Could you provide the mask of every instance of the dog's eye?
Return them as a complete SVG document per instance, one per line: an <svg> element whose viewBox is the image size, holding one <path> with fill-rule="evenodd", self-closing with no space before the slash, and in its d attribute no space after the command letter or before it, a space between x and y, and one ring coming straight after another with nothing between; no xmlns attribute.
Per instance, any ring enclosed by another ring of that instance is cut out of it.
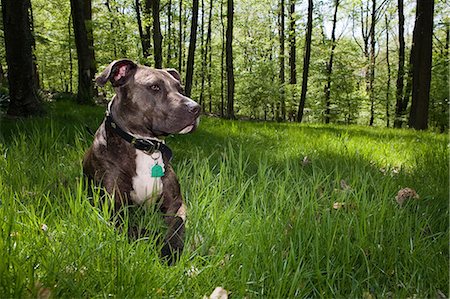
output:
<svg viewBox="0 0 450 299"><path fill-rule="evenodd" d="M160 87L158 85L154 84L155 85L151 85L150 88L152 91L160 91Z"/></svg>

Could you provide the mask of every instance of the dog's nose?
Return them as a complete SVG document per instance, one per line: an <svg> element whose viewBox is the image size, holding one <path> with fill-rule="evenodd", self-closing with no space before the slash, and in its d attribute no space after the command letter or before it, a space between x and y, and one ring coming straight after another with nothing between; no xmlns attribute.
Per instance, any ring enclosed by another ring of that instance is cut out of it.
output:
<svg viewBox="0 0 450 299"><path fill-rule="evenodd" d="M189 112L191 113L196 117L198 117L200 115L201 109L200 105L196 104L198 103L192 102L187 104Z"/></svg>

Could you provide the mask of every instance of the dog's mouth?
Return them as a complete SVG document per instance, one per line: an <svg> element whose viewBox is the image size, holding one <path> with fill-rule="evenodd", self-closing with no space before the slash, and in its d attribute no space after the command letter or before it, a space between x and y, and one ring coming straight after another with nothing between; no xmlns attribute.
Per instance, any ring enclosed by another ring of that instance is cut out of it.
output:
<svg viewBox="0 0 450 299"><path fill-rule="evenodd" d="M197 118L193 123L185 127L177 133L180 134L185 134L193 132L195 130L199 123L199 118Z"/></svg>

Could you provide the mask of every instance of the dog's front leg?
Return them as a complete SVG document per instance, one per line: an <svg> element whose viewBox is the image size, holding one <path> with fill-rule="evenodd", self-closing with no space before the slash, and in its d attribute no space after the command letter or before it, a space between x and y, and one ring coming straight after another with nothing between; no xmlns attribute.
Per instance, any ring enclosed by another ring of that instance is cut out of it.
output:
<svg viewBox="0 0 450 299"><path fill-rule="evenodd" d="M168 228L164 240L164 244L161 252L163 257L168 258L169 265L170 264L177 260L183 249L184 245L185 224L186 218L186 207L181 196L179 184L175 174L170 166L169 166L163 179L163 192L162 203L160 208Z"/></svg>

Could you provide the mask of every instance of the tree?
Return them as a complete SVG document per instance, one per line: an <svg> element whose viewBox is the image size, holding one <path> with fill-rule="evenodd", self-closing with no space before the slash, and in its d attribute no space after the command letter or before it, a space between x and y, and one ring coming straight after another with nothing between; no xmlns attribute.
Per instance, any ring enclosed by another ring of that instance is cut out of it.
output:
<svg viewBox="0 0 450 299"><path fill-rule="evenodd" d="M234 76L233 55L232 38L233 40L233 28L234 8L234 4L233 0L227 0L227 18L226 41L226 62L227 84L227 119L235 119L234 110L234 98L235 80Z"/></svg>
<svg viewBox="0 0 450 299"><path fill-rule="evenodd" d="M389 25L388 16L386 13L385 17L386 33L386 60L388 76L387 77L386 100L386 104L385 108L386 112L386 127L390 127L390 95L391 75L391 69L389 57Z"/></svg>
<svg viewBox="0 0 450 299"><path fill-rule="evenodd" d="M285 87L284 88L285 80L285 25L284 0L280 0L279 19L279 38L280 42L279 63L280 67L279 71L280 93L281 119L286 120Z"/></svg>
<svg viewBox="0 0 450 299"><path fill-rule="evenodd" d="M142 52L144 59L147 59L150 55L150 50L151 46L150 39L150 28L147 24L143 29L141 11L142 11L141 4L139 0L135 0L135 8L138 27L140 38L142 48Z"/></svg>
<svg viewBox="0 0 450 299"><path fill-rule="evenodd" d="M432 54L433 21L434 5L434 0L417 0L416 15L416 19L413 34L413 43L411 52L412 70L412 100L409 121L409 127L420 130L424 130L428 128L428 116L431 78Z"/></svg>
<svg viewBox="0 0 450 299"><path fill-rule="evenodd" d="M305 104L306 102L306 97L307 91L309 70L311 51L312 30L313 8L313 0L308 0L308 10L307 29L305 40L305 46L303 64L302 84L301 95L297 116L297 121L302 122Z"/></svg>
<svg viewBox="0 0 450 299"><path fill-rule="evenodd" d="M194 64L195 51L197 34L198 20L199 0L193 0L192 17L190 40L188 52L188 56L186 68L186 82L185 91L187 96L190 96L192 87L193 80Z"/></svg>
<svg viewBox="0 0 450 299"><path fill-rule="evenodd" d="M161 69L162 67L162 42L163 38L161 33L160 20L160 0L147 0L147 7L151 7L153 22L153 34L154 50L154 54L155 68Z"/></svg>
<svg viewBox="0 0 450 299"><path fill-rule="evenodd" d="M398 0L398 9L399 25L398 29L399 43L398 68L397 74L396 89L396 104L394 124L394 128L401 128L403 115L406 110L406 106L404 102L403 96L404 78L405 50L404 29L404 25L403 0Z"/></svg>
<svg viewBox="0 0 450 299"><path fill-rule="evenodd" d="M73 23L75 41L77 50L78 70L78 86L77 101L80 103L93 103L94 90L93 81L96 71L94 52L92 26L91 22L92 16L91 0L71 0L71 11Z"/></svg>
<svg viewBox="0 0 450 299"><path fill-rule="evenodd" d="M31 32L30 16L31 2L28 0L1 0L2 8L6 56L8 68L8 76L10 99L10 103L7 114L13 116L24 117L42 114L44 111L37 94L37 88L36 84L30 84L30 82L35 82L35 73L32 50L33 38Z"/></svg>
<svg viewBox="0 0 450 299"><path fill-rule="evenodd" d="M326 68L327 82L325 88L325 120L324 118L326 124L330 123L331 113L331 90L332 76L333 62L335 50L337 45L336 40L336 32L337 16L338 8L341 0L335 0L334 2L335 6L333 18L332 29L331 51L330 52L329 60L327 63Z"/></svg>

